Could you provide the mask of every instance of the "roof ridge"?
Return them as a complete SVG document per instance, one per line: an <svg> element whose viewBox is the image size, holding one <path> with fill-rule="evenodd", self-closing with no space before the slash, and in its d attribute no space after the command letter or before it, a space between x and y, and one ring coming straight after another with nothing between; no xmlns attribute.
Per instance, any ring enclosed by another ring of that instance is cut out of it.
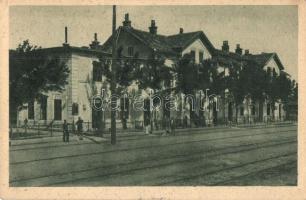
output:
<svg viewBox="0 0 306 200"><path fill-rule="evenodd" d="M172 34L174 35L169 35L166 37L171 37L176 36L185 35L193 33L201 33L204 31L200 30L199 31L195 31L182 33Z"/></svg>

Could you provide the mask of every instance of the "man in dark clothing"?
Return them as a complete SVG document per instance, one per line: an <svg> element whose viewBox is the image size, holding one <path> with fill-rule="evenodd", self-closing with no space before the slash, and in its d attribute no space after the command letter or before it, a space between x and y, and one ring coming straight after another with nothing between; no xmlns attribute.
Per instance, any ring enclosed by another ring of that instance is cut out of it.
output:
<svg viewBox="0 0 306 200"><path fill-rule="evenodd" d="M76 121L78 136L79 134L79 139L82 140L83 140L82 130L83 128L83 119L82 121L81 117L79 117L77 123Z"/></svg>
<svg viewBox="0 0 306 200"><path fill-rule="evenodd" d="M66 121L67 120L64 120L63 129L63 142L69 142L69 136L68 125Z"/></svg>
<svg viewBox="0 0 306 200"><path fill-rule="evenodd" d="M174 135L175 135L175 121L173 117L170 122L171 134Z"/></svg>

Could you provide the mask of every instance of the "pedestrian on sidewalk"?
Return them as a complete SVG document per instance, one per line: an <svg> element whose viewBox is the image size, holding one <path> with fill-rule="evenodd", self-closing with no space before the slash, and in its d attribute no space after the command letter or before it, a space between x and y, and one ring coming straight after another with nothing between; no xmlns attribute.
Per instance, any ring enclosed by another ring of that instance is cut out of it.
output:
<svg viewBox="0 0 306 200"><path fill-rule="evenodd" d="M68 144L69 140L69 136L68 125L66 120L64 120L63 127L63 142L67 142Z"/></svg>
<svg viewBox="0 0 306 200"><path fill-rule="evenodd" d="M171 133L174 137L175 133L175 122L174 118L171 118L170 125L171 131Z"/></svg>
<svg viewBox="0 0 306 200"><path fill-rule="evenodd" d="M77 123L76 121L78 135L80 140L83 140L83 135L82 131L83 127L83 121L81 117L79 117Z"/></svg>
<svg viewBox="0 0 306 200"><path fill-rule="evenodd" d="M24 136L28 135L27 134L28 124L28 120L27 117L24 121Z"/></svg>
<svg viewBox="0 0 306 200"><path fill-rule="evenodd" d="M170 133L170 120L168 116L166 116L165 119L165 131L166 135Z"/></svg>

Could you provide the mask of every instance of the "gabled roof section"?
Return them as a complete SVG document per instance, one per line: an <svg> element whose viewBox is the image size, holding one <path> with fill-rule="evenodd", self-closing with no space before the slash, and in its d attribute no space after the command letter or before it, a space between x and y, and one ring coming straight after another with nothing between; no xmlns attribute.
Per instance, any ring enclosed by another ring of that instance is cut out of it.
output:
<svg viewBox="0 0 306 200"><path fill-rule="evenodd" d="M250 54L246 55L246 54L241 55L233 52L227 52L217 49L216 49L213 56L216 60L223 64L229 64L234 62L247 61L252 61L256 63L260 66L263 67L272 59L274 59L278 66L281 71L282 69L283 71L284 67L276 53L268 53L254 54Z"/></svg>
<svg viewBox="0 0 306 200"><path fill-rule="evenodd" d="M120 26L116 31L116 34L118 34L122 31L125 31L129 33L141 42L149 47L153 50L155 50L159 52L171 54L178 54L185 48L197 39L201 39L201 40L205 46L207 46L208 50L211 52L215 49L204 33L201 31L186 33L182 33L168 36L156 34L152 34L148 32L136 29L132 27L124 27ZM109 50L112 43L112 36L110 36L107 40L101 47L102 50Z"/></svg>
<svg viewBox="0 0 306 200"><path fill-rule="evenodd" d="M279 58L277 54L275 53L260 53L262 54L258 54L252 55L254 54L245 55L243 56L249 59L251 59L257 62L260 66L264 67L271 59L274 59L280 70L283 70L284 68L284 67Z"/></svg>
<svg viewBox="0 0 306 200"><path fill-rule="evenodd" d="M203 32L204 31L195 31L197 32L182 33L168 36L167 39L173 48L182 50L189 46L189 45L197 39L201 39L201 40L203 43L208 49L211 54L213 52L215 48L214 47L207 37Z"/></svg>

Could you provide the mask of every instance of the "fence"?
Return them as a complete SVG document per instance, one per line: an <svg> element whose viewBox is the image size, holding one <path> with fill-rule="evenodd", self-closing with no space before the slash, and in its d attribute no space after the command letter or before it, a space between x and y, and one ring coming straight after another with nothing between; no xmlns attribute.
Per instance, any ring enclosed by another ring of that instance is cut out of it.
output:
<svg viewBox="0 0 306 200"><path fill-rule="evenodd" d="M233 126L246 125L267 124L284 121L286 120L283 118L275 118L268 116L261 119L259 118L242 116L237 119L232 117L232 120L224 119L204 119L206 118L198 119L184 119L164 120L153 120L147 125L150 126L151 130L165 130L171 126L176 129L193 128L198 127L221 126ZM10 138L15 139L31 137L50 137L62 135L62 122L55 122L53 121L41 123L33 121L25 125L15 126L10 126ZM82 133L92 135L97 135L110 134L110 129L111 125L109 121L102 124L100 124L99 128L92 128L97 127L97 123L87 122L83 122L82 127ZM138 120L128 121L127 122L117 121L116 124L117 132L137 132L145 130L145 125L144 121ZM73 134L77 131L77 127L75 123L68 123L68 130ZM297 121L291 119L285 121L293 122Z"/></svg>

